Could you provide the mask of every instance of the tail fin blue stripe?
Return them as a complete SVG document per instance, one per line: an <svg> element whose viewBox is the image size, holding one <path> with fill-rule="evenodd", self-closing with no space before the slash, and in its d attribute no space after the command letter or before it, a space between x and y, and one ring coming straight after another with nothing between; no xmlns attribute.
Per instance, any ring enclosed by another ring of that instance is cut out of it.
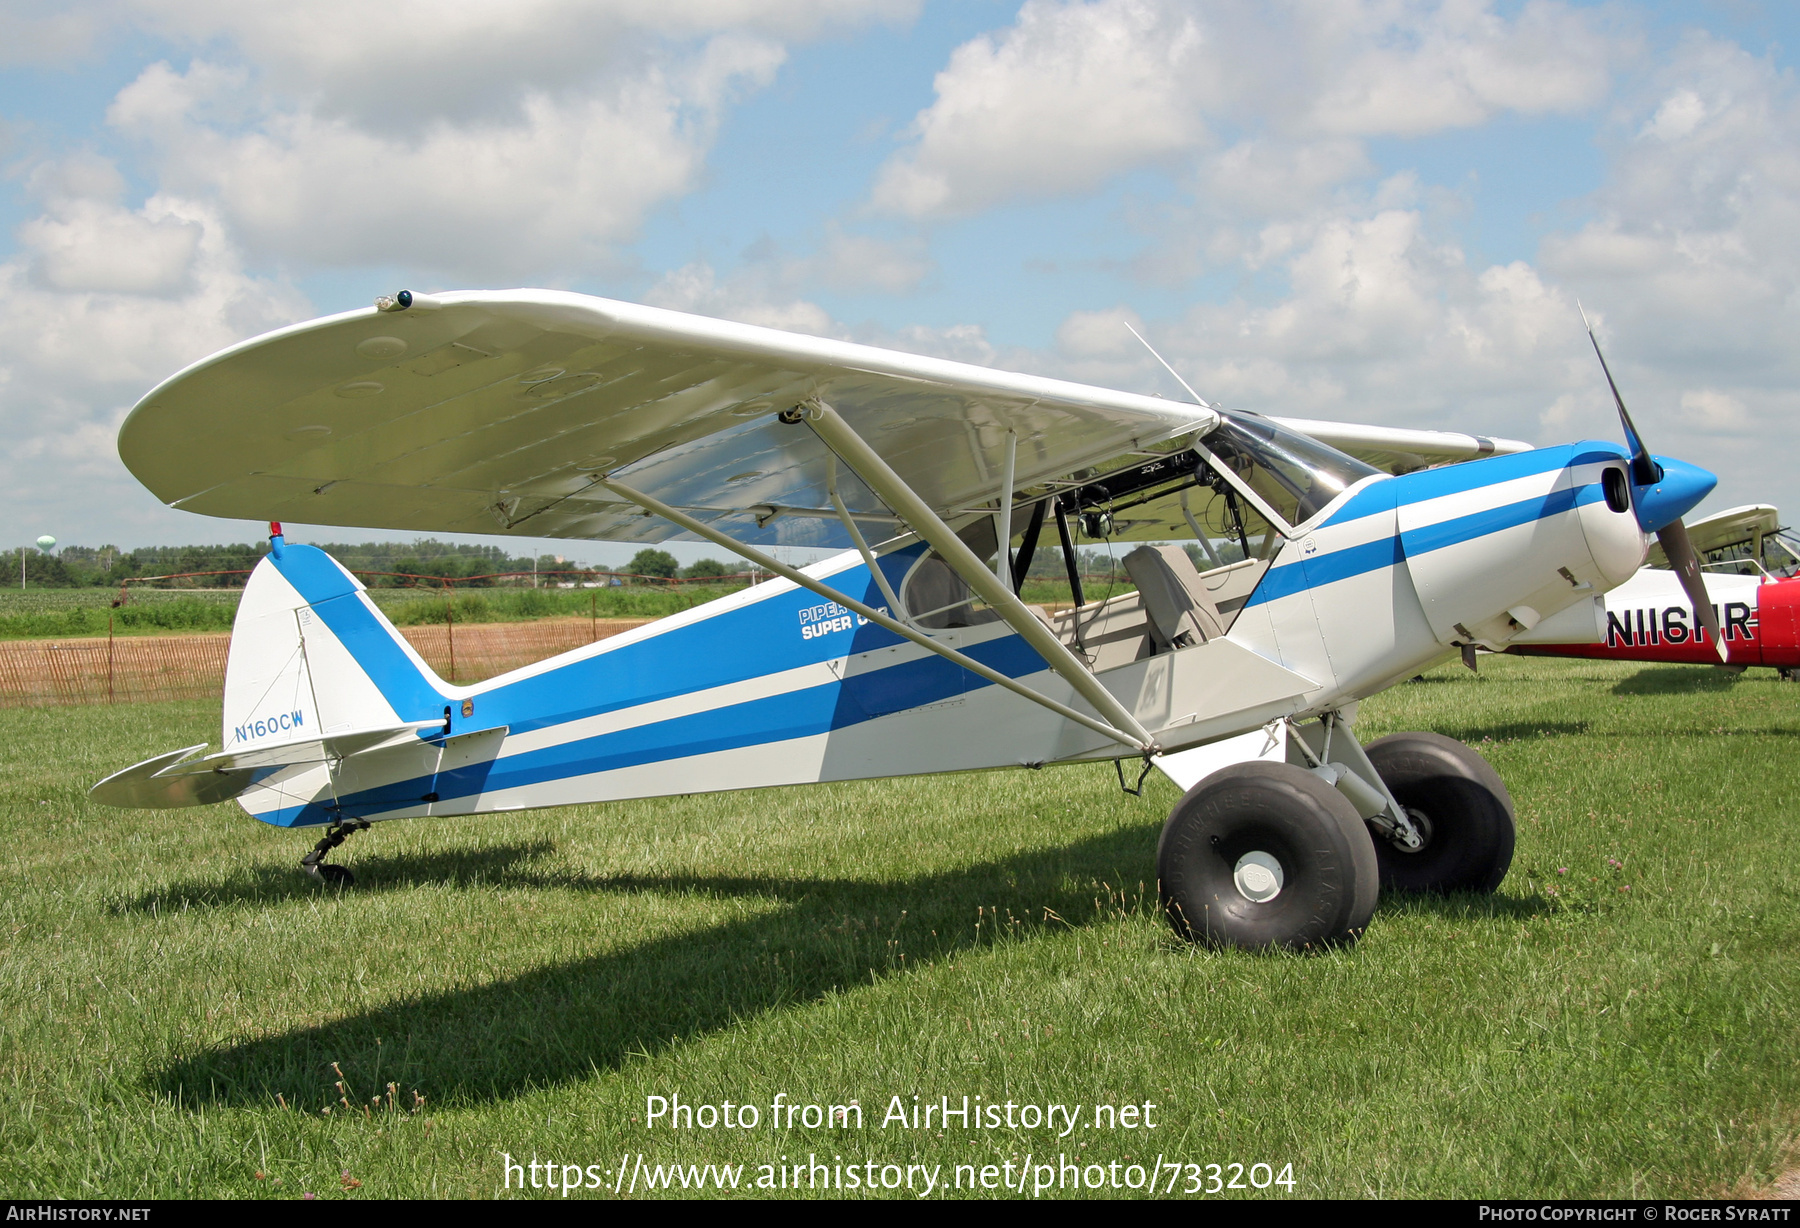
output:
<svg viewBox="0 0 1800 1228"><path fill-rule="evenodd" d="M289 544L274 565L363 668L403 721L428 719L440 712L446 697L433 686L396 640L396 633L363 603L353 580L332 558L316 548Z"/></svg>

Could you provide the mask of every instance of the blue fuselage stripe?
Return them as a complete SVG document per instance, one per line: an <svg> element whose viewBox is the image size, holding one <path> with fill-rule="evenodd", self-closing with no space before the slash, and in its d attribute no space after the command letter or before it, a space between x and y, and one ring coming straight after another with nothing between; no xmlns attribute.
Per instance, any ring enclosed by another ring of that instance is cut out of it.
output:
<svg viewBox="0 0 1800 1228"><path fill-rule="evenodd" d="M1603 497L1599 483L1589 483L1460 516L1387 537L1271 567L1245 605L1255 606L1401 563L1408 557L1416 557L1559 514ZM1354 495L1344 508L1324 521L1322 529L1420 502L1566 467L1620 458L1617 448L1602 444L1574 444L1419 472L1373 484Z"/></svg>
<svg viewBox="0 0 1800 1228"><path fill-rule="evenodd" d="M1330 528L1400 506L1409 505L1574 466L1628 459L1618 446L1601 441L1586 441L1448 465L1405 474L1386 482L1376 482L1354 493L1349 500L1325 519L1319 528Z"/></svg>
<svg viewBox="0 0 1800 1228"><path fill-rule="evenodd" d="M419 777L340 797L339 804L346 812L372 817L381 810L418 806L427 791L436 793L440 801L640 765L824 734L883 716L856 702L856 687L833 682L583 738L430 777ZM897 674L906 692L904 707L914 707L995 685L941 658L916 659L848 679L849 685L866 681L868 692L886 694L888 676ZM1018 637L1010 635L968 648L966 654L1012 678L1044 670L1042 659Z"/></svg>
<svg viewBox="0 0 1800 1228"><path fill-rule="evenodd" d="M1598 483L1554 491L1547 495L1481 511L1407 531L1402 534L1404 555L1415 557L1566 512L1582 503L1590 503L1604 496Z"/></svg>

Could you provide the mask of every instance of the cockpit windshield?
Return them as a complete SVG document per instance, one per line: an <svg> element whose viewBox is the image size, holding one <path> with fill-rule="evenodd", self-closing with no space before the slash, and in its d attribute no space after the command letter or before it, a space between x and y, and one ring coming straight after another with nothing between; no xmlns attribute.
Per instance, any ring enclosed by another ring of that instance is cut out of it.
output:
<svg viewBox="0 0 1800 1228"><path fill-rule="evenodd" d="M1348 487L1379 470L1314 439L1282 427L1265 418L1226 410L1219 426L1203 440L1206 446L1292 526L1307 521Z"/></svg>

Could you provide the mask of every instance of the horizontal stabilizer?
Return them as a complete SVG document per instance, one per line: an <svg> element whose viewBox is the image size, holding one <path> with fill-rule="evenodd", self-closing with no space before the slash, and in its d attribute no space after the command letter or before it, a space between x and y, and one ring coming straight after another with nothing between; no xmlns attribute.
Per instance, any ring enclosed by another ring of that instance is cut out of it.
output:
<svg viewBox="0 0 1800 1228"><path fill-rule="evenodd" d="M444 723L441 719L378 728L346 731L322 737L223 752L185 764L178 764L158 774L164 776L194 772L239 772L267 768L278 768L337 760L398 744L411 744L420 730L442 730Z"/></svg>
<svg viewBox="0 0 1800 1228"><path fill-rule="evenodd" d="M208 745L203 743L154 757L112 774L90 788L89 797L99 803L126 808L173 808L208 804L228 800L248 784L247 778L203 777L156 778L159 772L179 763Z"/></svg>
<svg viewBox="0 0 1800 1228"><path fill-rule="evenodd" d="M189 757L206 747L205 743L154 757L105 778L90 789L89 797L104 804L127 808L173 808L214 804L232 799L284 769L340 761L357 755L415 741L420 730L442 728L442 721L426 721L370 729L345 731L323 737L224 752L199 758Z"/></svg>

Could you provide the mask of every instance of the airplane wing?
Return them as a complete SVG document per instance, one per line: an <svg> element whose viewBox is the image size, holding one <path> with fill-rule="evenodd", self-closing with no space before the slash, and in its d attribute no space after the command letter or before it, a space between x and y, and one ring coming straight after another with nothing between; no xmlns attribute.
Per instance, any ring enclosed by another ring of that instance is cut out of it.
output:
<svg viewBox="0 0 1800 1228"><path fill-rule="evenodd" d="M416 296L404 310L363 309L286 328L240 344L181 371L142 399L120 431L120 455L135 476L169 505L216 516L436 532L450 531L651 542L688 534L603 490L596 478L609 474L746 543L845 547L850 539L829 509L835 462L812 432L776 416L811 397L830 405L942 516L990 503L999 493L1008 432L1015 436L1017 489L1214 426L1219 417L1199 406L562 292L521 290ZM834 477L852 514L878 527L892 515L853 475L841 470Z"/></svg>
<svg viewBox="0 0 1800 1228"><path fill-rule="evenodd" d="M1521 441L1460 433L1277 417L1271 420L1308 435L1380 469L1396 474L1446 463L1531 450L1533 445Z"/></svg>
<svg viewBox="0 0 1800 1228"><path fill-rule="evenodd" d="M1757 536L1773 533L1779 528L1779 511L1772 505L1746 505L1728 509L1688 524L1687 530L1694 549L1700 555L1735 544L1753 542ZM1666 570L1669 565L1661 543L1651 545L1646 566Z"/></svg>

